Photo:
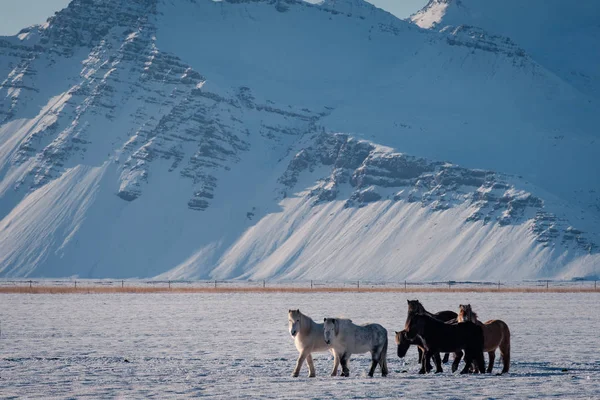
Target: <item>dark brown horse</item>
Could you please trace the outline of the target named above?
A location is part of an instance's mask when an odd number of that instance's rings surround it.
[[[452,323],[456,323],[457,315],[455,312],[448,310],[439,312],[434,314],[427,311],[424,307],[419,300],[407,300],[408,304],[408,309],[407,322],[409,316],[414,313],[417,314],[424,314],[439,320],[443,322]],[[422,357],[423,353],[422,348],[418,345],[418,362],[422,364]],[[447,363],[449,358],[449,352],[444,355],[443,363]],[[429,370],[431,369],[431,365],[429,364]]]
[[[425,348],[425,345],[421,339],[420,336],[416,336],[413,340],[408,339],[405,330],[399,332],[395,332],[395,339],[397,346],[397,353],[398,357],[403,358],[406,354],[410,345],[415,345],[420,347],[418,348]],[[452,372],[456,371],[463,356],[463,352],[459,350],[460,351],[455,352],[455,357],[454,361],[452,365]],[[432,367],[430,361],[431,356],[429,356],[425,363],[421,363],[422,365],[421,369],[419,370],[419,374],[423,374],[431,371]],[[442,371],[441,367],[436,368],[436,373],[440,373],[444,371]]]
[[[437,371],[441,370],[441,360],[439,354],[441,352],[455,352],[464,351],[465,362],[465,366],[460,374],[468,373],[471,365],[474,361],[479,372],[485,371],[485,364],[483,356],[484,343],[484,339],[482,327],[470,322],[464,322],[456,324],[447,324],[434,318],[424,314],[410,314],[406,323],[404,334],[407,340],[413,342],[418,338],[425,351],[422,360],[422,370],[426,370],[426,363],[427,357],[433,356],[436,363]]]

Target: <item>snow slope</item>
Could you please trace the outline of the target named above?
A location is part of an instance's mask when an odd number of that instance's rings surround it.
[[[0,38],[0,276],[288,278],[391,279],[572,277],[598,274],[599,175],[598,109],[592,99],[534,59],[514,42],[466,26],[441,32],[426,31],[359,0],[330,0],[318,5],[288,0],[170,2],[161,0],[74,1],[42,27],[29,27],[16,37]]]
[[[600,97],[600,17],[600,4],[594,1],[580,1],[575,3],[565,0],[530,0],[526,1],[514,0],[497,1],[491,0],[431,0],[422,10],[411,16],[410,20],[422,28],[439,30],[449,26],[469,25],[485,29],[489,33],[508,37],[520,45],[539,63],[586,94],[596,98]]]

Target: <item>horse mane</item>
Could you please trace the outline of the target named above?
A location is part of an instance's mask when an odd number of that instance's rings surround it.
[[[348,323],[352,323],[352,320],[348,318],[338,317],[334,318],[338,321]]]
[[[426,319],[432,320],[434,321],[444,323],[431,316],[429,313],[425,312],[427,313],[412,311],[410,312],[409,312],[406,320],[404,330],[408,330],[410,323],[414,317],[426,317]]]
[[[407,319],[407,321],[411,314],[420,314],[429,316],[435,318],[435,315],[426,310],[422,303],[418,300],[409,300],[408,303],[409,303],[409,307]],[[416,308],[411,310],[411,306],[414,304]]]

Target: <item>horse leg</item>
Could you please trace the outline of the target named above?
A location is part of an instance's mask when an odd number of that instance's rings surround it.
[[[388,342],[386,337],[386,339],[382,351],[379,357],[379,363],[381,370],[382,376],[385,377],[388,375],[387,358]]]
[[[422,363],[426,361],[426,366],[423,373],[428,372],[430,372],[433,368],[432,364],[431,363],[431,355],[427,356],[427,351],[420,347],[418,347],[421,352],[421,358],[420,363]]]
[[[480,371],[477,371],[476,364],[474,360],[473,360],[470,367],[469,372],[472,373],[476,373]]]
[[[371,351],[372,360],[370,369],[368,375],[369,377],[373,377],[376,368],[381,354],[381,350],[376,347]]]
[[[342,371],[341,376],[348,377],[349,377],[349,374],[348,361],[350,357],[350,354],[348,353],[343,353],[341,356],[340,363],[341,361]]]
[[[315,377],[315,369],[313,361],[312,355],[309,353],[306,359],[307,364],[309,369],[309,377]]]
[[[444,371],[443,370],[441,366],[441,360],[440,353],[438,352],[436,352],[433,354],[436,365],[436,373],[440,373]]]
[[[307,353],[303,351],[301,352],[300,352],[295,368],[292,375],[294,377],[298,377],[300,372],[301,367],[304,362],[306,358],[308,353]]]
[[[471,351],[465,349],[465,354],[464,358],[465,362],[465,366],[461,372],[459,373],[461,374],[465,374],[469,373],[469,371],[472,365],[473,359],[473,357]]]
[[[499,347],[501,356],[502,356],[503,364],[502,374],[507,373],[509,372],[510,362],[510,333],[508,332],[503,338],[503,339]]]
[[[334,364],[333,369],[331,373],[331,376],[337,376],[337,373],[339,365],[339,357],[337,353],[335,352],[333,352],[334,358]]]
[[[421,359],[421,367],[418,373],[421,374],[425,374],[427,371],[427,364],[426,360],[427,356],[425,351],[424,350]]]
[[[424,354],[424,358],[426,359],[427,366],[426,364],[426,373],[430,373],[433,369],[433,367],[431,361],[434,353],[428,352]]]
[[[444,365],[445,364],[448,363],[450,354],[449,353],[445,353],[443,360]]]
[[[385,353],[382,353],[381,357],[380,358],[379,363],[383,377],[386,377],[388,374],[389,373],[387,363],[387,357]]]
[[[454,353],[455,355],[454,362],[453,360],[452,367],[452,371],[454,374],[458,368],[461,360],[463,356],[463,353],[460,349],[459,351]]]
[[[420,364],[422,363],[423,351],[421,348],[422,347],[417,346],[418,352],[418,363]]]
[[[432,353],[429,351],[424,349],[422,359],[422,365],[419,374],[424,374],[430,372],[432,369],[431,363],[431,359]]]
[[[483,353],[484,352],[478,351],[475,354],[475,361],[477,365],[478,372],[481,373],[485,373],[486,369],[485,368],[485,363]]]
[[[492,372],[495,360],[495,351],[490,351],[489,353],[488,351],[489,360],[487,369],[487,373],[491,373]]]

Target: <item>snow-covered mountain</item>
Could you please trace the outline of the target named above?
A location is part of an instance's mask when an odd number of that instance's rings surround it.
[[[410,18],[415,24],[427,29],[442,30],[463,25],[480,28],[491,34],[501,35],[515,41],[526,50],[533,59],[564,80],[583,92],[598,99],[600,94],[600,4],[596,1],[534,0],[431,0],[424,8]]]
[[[0,41],[0,276],[39,276],[294,279],[508,279],[589,276],[600,273],[599,237],[600,199],[598,183],[600,139],[597,99],[531,56],[519,42],[479,28],[460,26],[440,32],[422,29],[359,0],[327,0],[317,5],[291,0],[187,0],[76,0],[45,23]]]

